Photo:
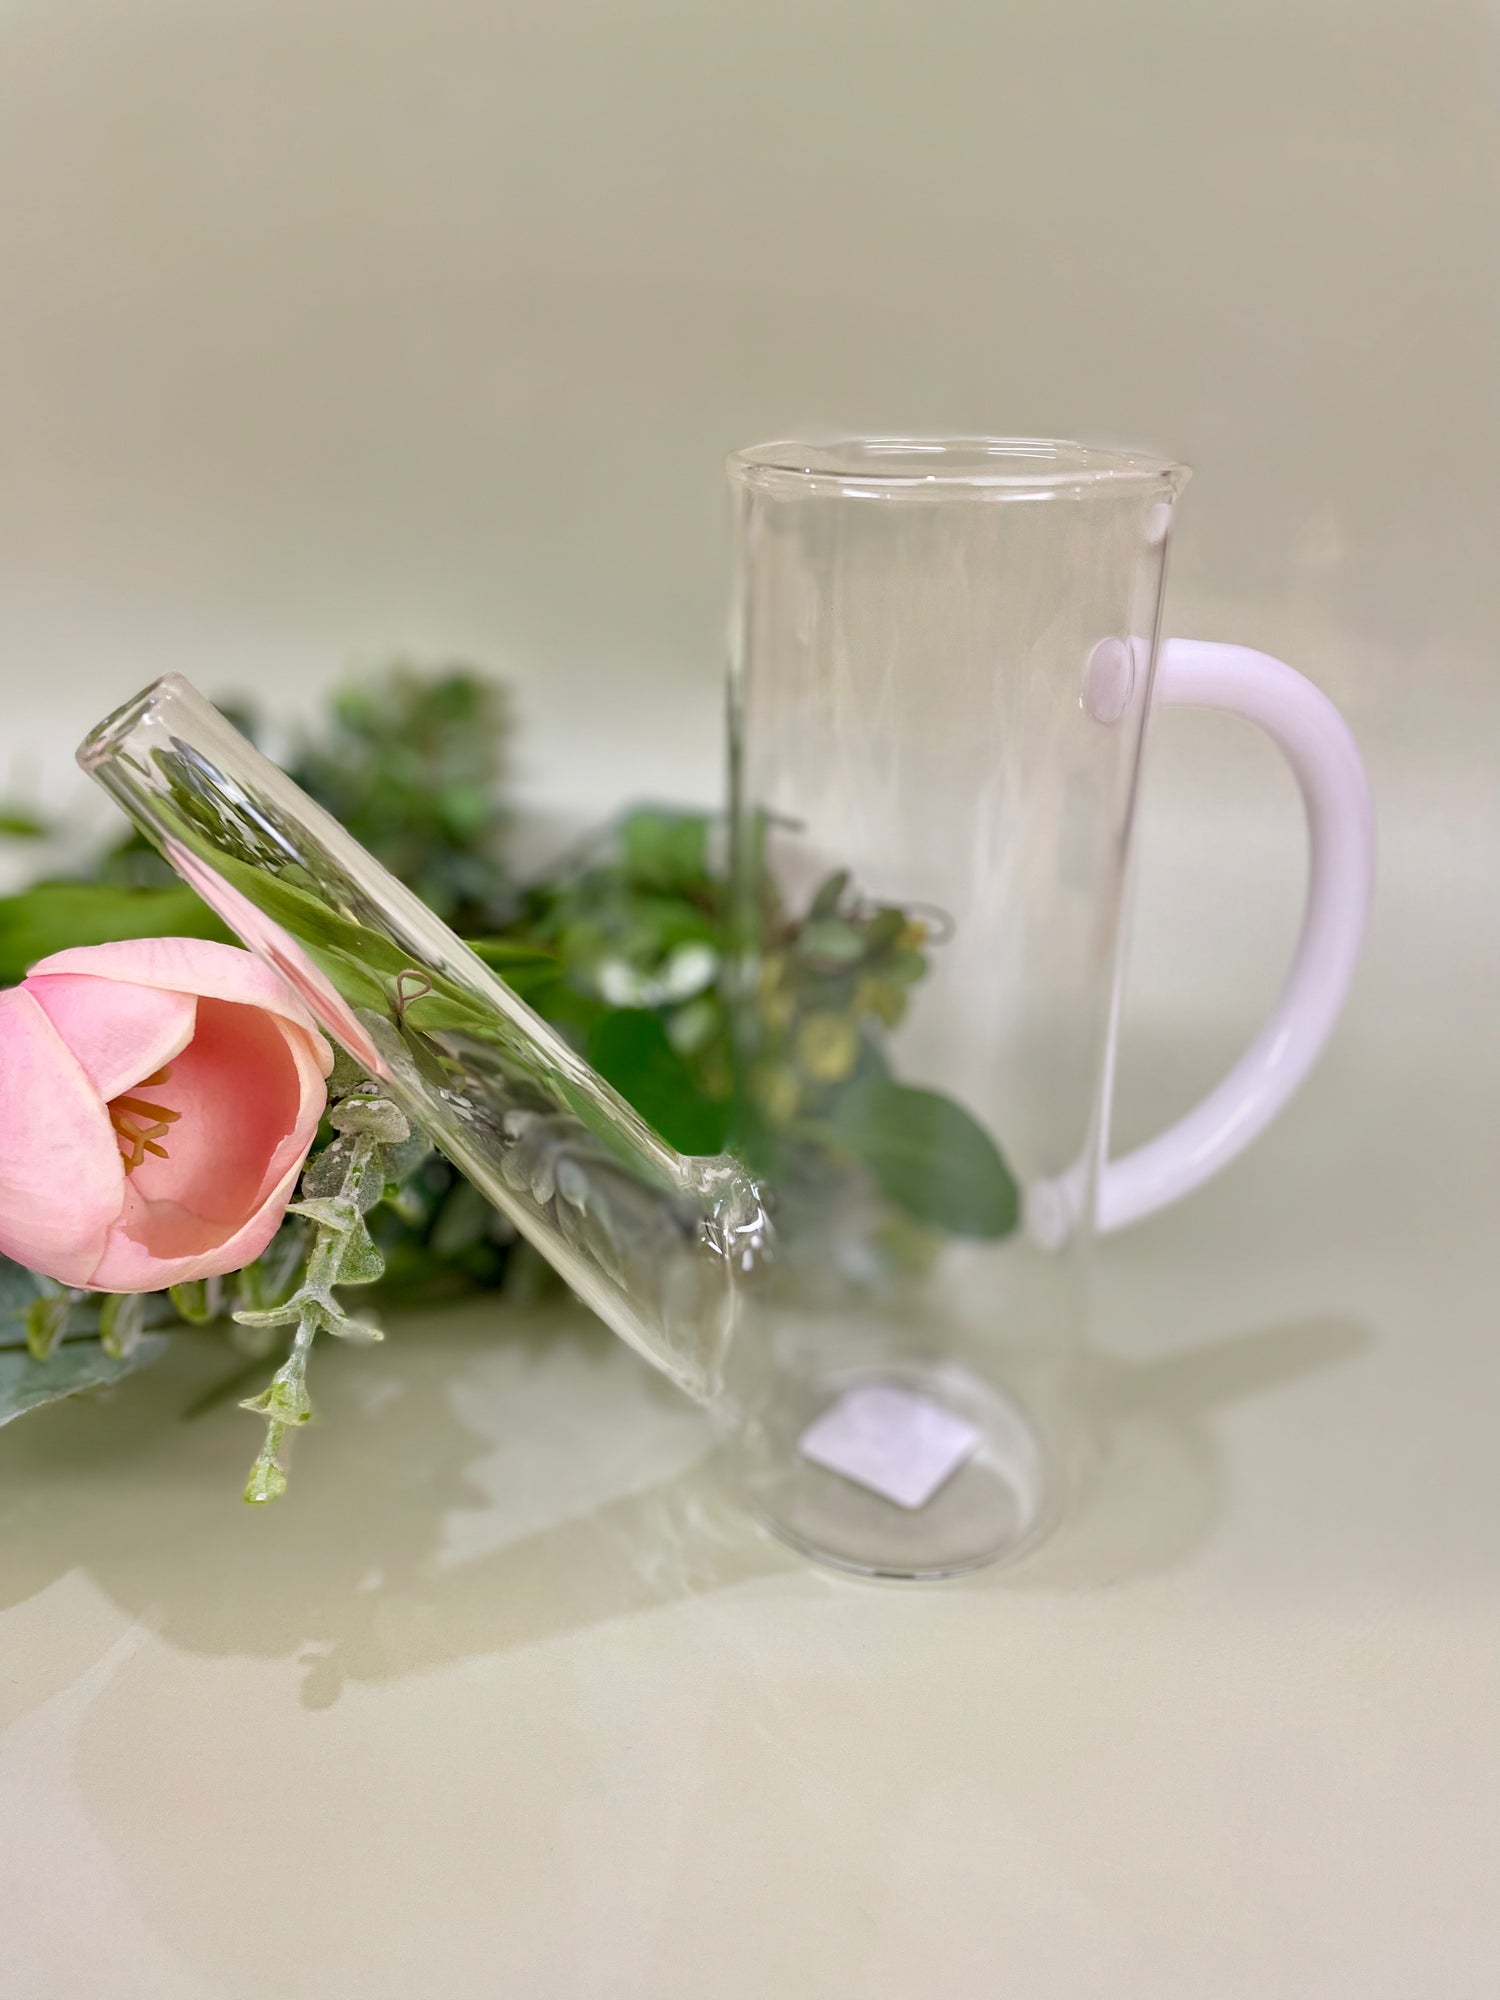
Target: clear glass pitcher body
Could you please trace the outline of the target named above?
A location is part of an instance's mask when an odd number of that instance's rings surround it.
[[[731,745],[742,1091],[739,1148],[773,1190],[779,1256],[747,1303],[748,1327],[735,1352],[739,1472],[754,1508],[809,1550],[879,1572],[950,1572],[1026,1546],[1061,1506],[1081,1444],[1071,1381],[1083,1334],[1092,1183],[1100,1152],[1129,835],[1148,708],[1170,509],[1182,477],[1171,467],[1056,445],[956,441],[760,447],[731,461],[739,554],[731,633]],[[1025,1227],[1026,1190],[1067,1182],[1081,1179],[1080,1222],[1055,1241]]]
[[[1284,1104],[1326,1040],[1353,974],[1370,886],[1370,806],[1353,740],[1326,700],[1289,668],[1239,647],[1156,639],[1171,509],[1185,474],[1159,462],[1051,442],[933,440],[759,447],[730,461],[739,528],[730,671],[730,886],[701,885],[721,906],[732,1035],[730,1153],[701,1159],[674,1152],[505,980],[505,948],[475,954],[198,694],[176,677],[150,687],[93,731],[79,758],[169,860],[609,1324],[715,1418],[729,1475],[764,1522],[816,1558],[867,1574],[938,1577],[1024,1552],[1061,1514],[1087,1450],[1077,1394],[1090,1238],[1176,1198],[1229,1160]],[[1131,824],[1148,712],[1165,700],[1230,709],[1265,728],[1290,760],[1307,808],[1311,855],[1307,920],[1285,991],[1265,1029],[1218,1088],[1174,1128],[1121,1161],[1104,1160]]]

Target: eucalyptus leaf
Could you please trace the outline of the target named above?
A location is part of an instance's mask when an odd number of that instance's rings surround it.
[[[94,1389],[107,1387],[160,1358],[169,1343],[166,1335],[147,1334],[127,1353],[111,1357],[96,1341],[73,1341],[57,1347],[45,1360],[38,1360],[25,1351],[0,1350],[0,1426],[45,1404]]]
[[[362,1217],[357,1217],[355,1226],[340,1236],[334,1250],[331,1282],[338,1285],[360,1285],[372,1283],[380,1278],[385,1268],[385,1259],[376,1246]]]
[[[36,1295],[37,1288],[31,1273],[23,1266],[0,1253],[0,1347],[26,1344],[25,1316]]]
[[[1019,1189],[992,1138],[957,1101],[932,1091],[901,1085],[876,1074],[839,1094],[823,1121],[803,1129],[804,1135],[845,1148],[866,1166],[887,1198],[910,1215],[955,1235],[986,1239],[1002,1238],[1018,1225]]]

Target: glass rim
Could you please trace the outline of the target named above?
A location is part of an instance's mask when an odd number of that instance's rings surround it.
[[[1156,490],[1165,497],[1175,496],[1191,475],[1188,466],[1155,455],[1052,438],[955,435],[843,437],[819,442],[789,439],[756,444],[730,454],[726,466],[731,482],[761,488],[811,491],[828,488],[854,497],[911,498],[971,493],[1009,499],[1116,495],[1125,490]]]

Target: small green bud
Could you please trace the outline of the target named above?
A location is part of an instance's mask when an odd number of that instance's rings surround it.
[[[107,1294],[101,1307],[99,1327],[100,1341],[106,1353],[116,1359],[124,1359],[132,1353],[140,1341],[144,1322],[144,1294]]]
[[[266,1388],[256,1396],[242,1400],[238,1406],[269,1421],[288,1426],[300,1426],[310,1421],[312,1410],[301,1369],[292,1372],[289,1364],[278,1371]]]
[[[244,1503],[252,1505],[263,1505],[282,1498],[286,1491],[287,1481],[284,1469],[275,1457],[264,1452],[254,1462],[243,1496]]]
[[[903,1017],[907,1003],[905,995],[898,986],[887,980],[868,976],[860,981],[855,991],[854,1006],[857,1013],[872,1016],[887,1027],[895,1027]]]
[[[193,1325],[207,1325],[214,1319],[217,1301],[210,1298],[207,1282],[202,1280],[191,1280],[169,1287],[169,1295],[174,1308],[182,1319]]]
[[[28,1349],[34,1359],[44,1361],[49,1358],[62,1338],[71,1312],[73,1301],[71,1293],[64,1288],[53,1288],[48,1280],[49,1290],[31,1302],[25,1313],[26,1340]]]
[[[848,1016],[829,1012],[808,1014],[799,1027],[796,1038],[797,1059],[804,1073],[815,1082],[826,1085],[844,1081],[852,1073],[858,1054],[859,1040],[856,1025]]]
[[[801,1098],[801,1089],[796,1075],[784,1066],[772,1065],[761,1068],[755,1075],[752,1085],[756,1101],[770,1123],[776,1126],[788,1124],[798,1111]]]

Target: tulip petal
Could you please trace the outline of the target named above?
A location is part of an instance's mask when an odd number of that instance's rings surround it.
[[[145,1092],[146,1098],[178,1114],[160,1140],[167,1157],[146,1157],[130,1176],[132,1191],[149,1209],[159,1202],[197,1218],[205,1248],[248,1217],[258,1205],[272,1159],[298,1124],[303,1094],[296,1063],[281,1024],[259,1008],[206,998],[198,1003],[196,1033],[173,1063],[168,1081]]]
[[[29,976],[25,986],[45,1012],[105,1103],[165,1066],[185,1048],[193,1035],[197,1004],[193,995],[95,976],[61,973]]]
[[[88,1281],[93,1289],[111,1291],[148,1291],[240,1270],[263,1252],[279,1227],[301,1171],[300,1157],[268,1192],[261,1204],[231,1236],[220,1235],[203,1249],[203,1223],[167,1202],[147,1204],[132,1190],[127,1194],[125,1211],[108,1236],[103,1253]],[[156,1211],[149,1219],[143,1211]]]
[[[290,1165],[299,1168],[311,1147],[327,1103],[326,1078],[329,1066],[329,1046],[320,1034],[279,1023],[294,1064],[299,1093],[299,1107],[295,1121],[273,1153],[266,1168],[261,1194],[280,1181]]]
[[[148,1092],[150,1101],[178,1114],[161,1138],[166,1158],[147,1156],[130,1176],[119,1218],[88,1281],[97,1289],[145,1290],[237,1270],[262,1252],[282,1219],[327,1099],[323,1078],[327,1047],[315,1030],[287,1022],[255,1007],[206,998],[199,1003],[194,1039],[174,1061],[169,1079]]]
[[[37,1000],[24,987],[0,992],[0,1252],[66,1285],[86,1284],[123,1204],[125,1179],[120,1152],[104,1103]]]
[[[172,938],[121,941],[65,949],[32,965],[29,977],[64,973],[103,978],[263,1008],[305,1029],[314,1027],[309,1012],[276,972],[247,950],[208,940]]]

